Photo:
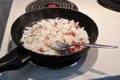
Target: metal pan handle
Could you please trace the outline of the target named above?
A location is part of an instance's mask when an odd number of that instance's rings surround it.
[[[0,72],[2,72],[6,71],[19,69],[23,67],[30,61],[31,57],[31,55],[26,53],[25,52],[24,50],[18,47],[16,48],[15,49],[11,51],[3,57],[0,59]]]

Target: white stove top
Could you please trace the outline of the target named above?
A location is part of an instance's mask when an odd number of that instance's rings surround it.
[[[119,46],[119,48],[117,49],[90,49],[88,53],[87,57],[84,62],[78,62],[75,66],[71,67],[67,67],[63,69],[58,70],[54,70],[39,68],[31,64],[29,64],[23,68],[19,70],[6,72],[2,73],[0,79],[5,80],[78,80],[91,79],[95,79],[107,76],[113,76],[120,75],[120,65],[119,61],[120,55],[120,36],[119,37],[120,31],[120,13],[110,10],[101,6],[97,3],[97,0],[69,0],[74,3],[78,6],[79,11],[84,13],[86,14],[94,20],[97,25],[99,29],[99,35],[96,43],[112,45],[116,45]],[[12,23],[16,20],[15,19],[24,13],[25,13],[25,8],[31,1],[35,1],[33,0],[13,0],[13,4],[12,5],[11,10],[6,28],[5,35],[4,33],[4,38],[1,49],[0,53],[0,57],[4,56],[7,52],[9,52],[8,48],[13,49],[15,46],[13,42],[10,45],[11,40],[10,31]]]

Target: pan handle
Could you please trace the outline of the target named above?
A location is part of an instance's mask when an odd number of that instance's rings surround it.
[[[15,48],[15,49],[11,51],[3,57],[0,59],[0,73],[6,71],[19,69],[26,65],[28,62],[29,64],[30,58],[31,60],[31,55],[26,52],[24,51],[26,50],[24,50],[19,47]]]

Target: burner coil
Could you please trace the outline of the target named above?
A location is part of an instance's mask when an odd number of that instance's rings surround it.
[[[63,8],[70,9],[78,11],[78,10],[77,6],[73,3],[69,1],[65,0],[36,0],[38,1],[34,1],[27,5],[26,10],[26,12],[30,12],[36,10],[38,10],[42,8],[55,8],[55,7],[59,8]]]

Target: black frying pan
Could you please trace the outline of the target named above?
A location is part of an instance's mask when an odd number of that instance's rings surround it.
[[[24,14],[18,18],[16,20],[13,24],[11,29],[11,33],[13,41],[14,41],[17,46],[17,47],[0,59],[0,72],[11,70],[18,69],[24,66],[31,61],[33,63],[37,65],[37,66],[41,66],[53,68],[59,68],[67,66],[72,64],[79,60],[79,59],[83,57],[83,55],[87,52],[89,48],[87,48],[84,50],[77,53],[72,54],[68,55],[60,56],[46,55],[38,53],[33,52],[23,47],[21,42],[20,41],[21,36],[22,38],[23,31],[27,25],[30,25],[32,23],[36,22],[36,21],[48,18],[65,18],[71,20],[79,21],[79,25],[83,27],[85,27],[85,29],[87,32],[89,37],[90,43],[95,43],[96,39],[97,41],[98,33],[98,29],[96,25],[93,20],[86,15],[80,12],[75,11],[66,9],[56,8],[45,8],[47,9],[42,9],[27,13]]]

